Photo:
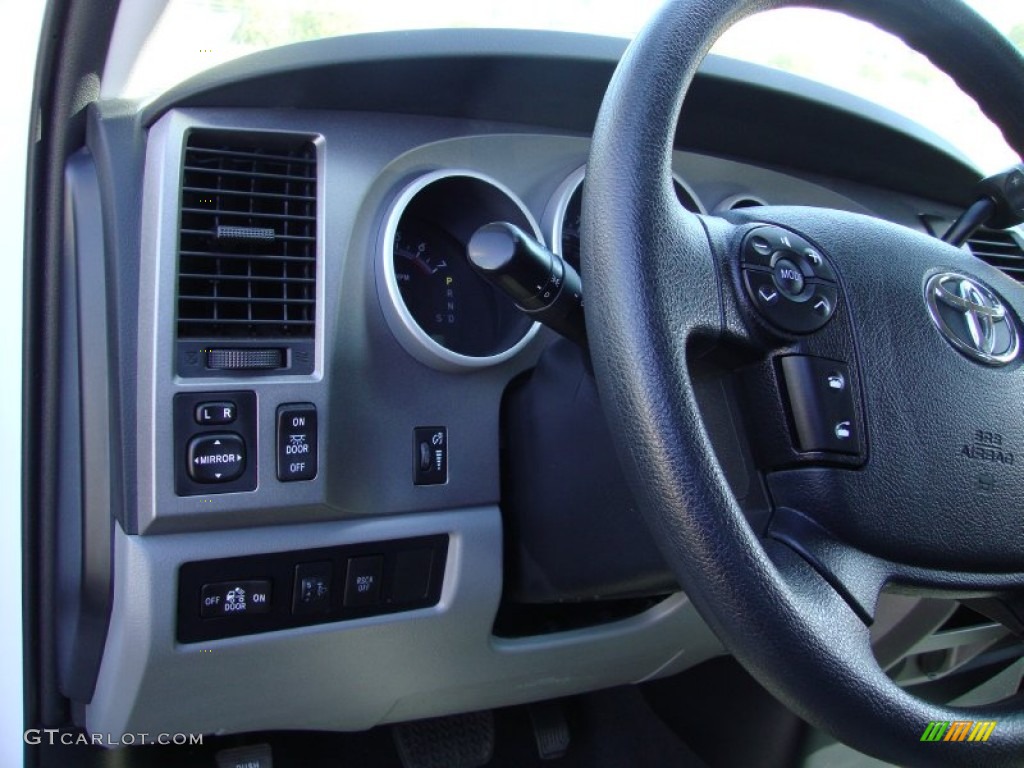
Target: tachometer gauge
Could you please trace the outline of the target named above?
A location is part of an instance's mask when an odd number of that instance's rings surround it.
[[[482,356],[493,352],[499,330],[501,312],[496,305],[498,297],[471,268],[464,255],[465,248],[455,237],[436,224],[426,220],[405,216],[396,231],[393,255],[395,276],[404,304],[419,327],[440,346],[463,355]]]
[[[580,240],[583,190],[585,171],[585,167],[579,169],[567,178],[555,193],[551,204],[554,208],[554,213],[550,217],[552,225],[549,229],[553,249],[563,257],[579,271],[581,266],[580,251]],[[674,176],[673,180],[677,197],[681,205],[691,212],[706,212],[695,195],[680,177]]]
[[[385,314],[396,337],[414,356],[432,366],[447,369],[480,367],[507,360],[527,343],[538,328],[503,294],[498,292],[472,269],[466,257],[466,242],[479,227],[494,221],[509,221],[539,236],[539,230],[526,208],[513,197],[511,192],[490,179],[468,172],[436,172],[417,179],[399,195],[386,222],[381,265],[384,279],[378,282]]]

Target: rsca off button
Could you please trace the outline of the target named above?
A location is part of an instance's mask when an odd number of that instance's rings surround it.
[[[246,464],[246,450],[244,442],[240,435],[232,433],[204,434],[191,439],[188,445],[186,459],[188,474],[196,483],[225,483],[237,479],[244,471]]]
[[[314,403],[281,405],[277,411],[277,475],[279,480],[285,482],[315,479],[318,471],[317,411]]]

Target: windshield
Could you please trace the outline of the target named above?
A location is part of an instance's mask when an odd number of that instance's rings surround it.
[[[507,28],[569,31],[632,38],[663,0],[616,2],[605,0],[435,0],[417,5],[403,0],[179,0],[123,4],[104,79],[104,96],[147,98],[217,64],[267,48],[325,37],[394,30],[450,28]],[[786,9],[757,15],[732,28],[715,47],[714,52],[791,72],[853,93],[916,120],[953,144],[984,172],[992,172],[1019,161],[1001,135],[949,78],[894,38],[869,25],[834,14],[805,9]],[[1024,46],[1024,4],[995,0],[968,1],[1019,47]]]

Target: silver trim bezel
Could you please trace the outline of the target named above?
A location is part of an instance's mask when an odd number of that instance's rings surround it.
[[[767,206],[768,202],[759,195],[744,192],[730,195],[720,201],[715,207],[715,211],[721,213],[752,207]],[[745,205],[738,208],[736,207],[739,202],[747,202],[754,203],[754,205]]]
[[[561,182],[552,195],[543,217],[545,234],[547,235],[550,249],[557,255],[562,256],[562,231],[569,202],[584,180],[586,173],[586,163],[576,169]],[[697,205],[698,209],[696,213],[707,214],[706,206],[690,185],[677,173],[673,172],[672,176],[674,183],[678,184],[690,197]]]
[[[401,295],[394,268],[393,255],[395,236],[400,219],[413,198],[431,184],[450,178],[469,178],[493,186],[521,211],[538,241],[545,242],[540,228],[531,212],[517,195],[509,188],[490,176],[467,169],[443,169],[424,174],[403,188],[386,211],[376,260],[378,296],[388,325],[395,337],[410,355],[426,365],[445,371],[459,371],[474,370],[498,365],[513,358],[529,345],[539,331],[540,325],[536,322],[531,324],[521,338],[509,348],[493,355],[477,357],[454,352],[434,341],[419,325],[409,311]]]

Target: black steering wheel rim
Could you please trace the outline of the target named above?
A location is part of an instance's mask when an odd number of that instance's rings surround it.
[[[1021,587],[1024,563],[1016,540],[995,558],[999,568],[984,569],[984,551],[973,552],[964,571],[944,566],[958,561],[949,552],[895,569],[888,561],[840,545],[818,521],[777,509],[777,519],[789,521],[767,536],[751,528],[729,486],[706,426],[694,383],[694,362],[750,325],[736,308],[735,269],[727,262],[755,221],[794,227],[804,232],[843,231],[829,246],[838,251],[856,239],[875,238],[909,254],[906,274],[918,269],[924,281],[931,267],[959,257],[880,223],[832,213],[765,209],[729,222],[690,215],[675,205],[671,190],[671,159],[676,122],[691,79],[711,45],[730,26],[752,13],[795,3],[754,0],[680,0],[668,3],[630,46],[611,82],[594,133],[584,199],[583,260],[588,300],[587,327],[598,385],[632,490],[668,561],[696,606],[727,647],[756,678],[801,716],[864,752],[902,764],[1020,765],[1024,760],[1024,707],[1019,699],[971,710],[929,704],[906,693],[888,679],[874,660],[865,623],[880,587],[892,582],[981,593]],[[838,11],[878,24],[930,58],[976,100],[1019,152],[1024,146],[1024,100],[1006,97],[1024,92],[1024,64],[1013,46],[958,0],[829,0],[802,4]],[[1000,724],[983,748],[930,752],[922,748],[921,735],[930,721],[996,721]],[[1024,306],[1024,295],[980,266],[971,273],[999,289],[1019,318]],[[856,585],[878,563],[878,577],[860,595]],[[1000,497],[1022,508],[1019,482]],[[848,315],[857,314],[854,287]],[[824,568],[830,549],[839,553]],[[844,578],[843,563],[854,576]]]

